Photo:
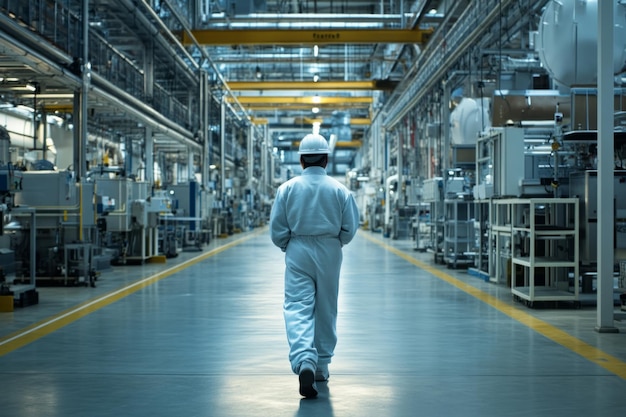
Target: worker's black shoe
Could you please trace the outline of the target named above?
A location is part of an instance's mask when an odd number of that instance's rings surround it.
[[[315,373],[312,369],[306,368],[302,368],[299,374],[299,380],[300,386],[299,390],[300,394],[306,398],[314,398],[318,396],[318,391],[315,382]]]

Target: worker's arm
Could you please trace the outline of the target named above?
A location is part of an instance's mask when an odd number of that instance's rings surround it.
[[[359,214],[357,205],[355,200],[352,194],[348,194],[342,215],[342,224],[339,237],[342,245],[346,245],[352,240],[358,229],[359,225]]]
[[[285,201],[282,197],[282,193],[279,191],[273,204],[270,215],[270,234],[272,242],[284,252],[285,252],[291,235],[287,219],[287,214],[285,208]]]

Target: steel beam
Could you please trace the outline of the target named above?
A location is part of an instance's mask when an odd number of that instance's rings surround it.
[[[191,45],[194,39],[200,44],[207,46],[216,45],[289,45],[316,44],[320,45],[327,44],[370,44],[389,43],[412,44],[422,44],[426,42],[433,31],[432,29],[421,30],[391,29],[351,30],[336,30],[322,29],[318,30],[296,29],[272,30],[256,29],[232,29],[226,30],[204,29],[202,30],[195,30],[191,32],[193,40],[186,31],[180,34],[181,42],[185,45]]]
[[[330,104],[334,105],[339,104],[347,105],[358,104],[369,104],[373,103],[373,98],[368,96],[354,97],[331,97],[309,96],[237,96],[236,98],[242,105],[255,104],[274,104],[278,106],[288,106],[294,104],[321,105],[326,105]],[[234,98],[228,97],[229,102],[234,101]]]

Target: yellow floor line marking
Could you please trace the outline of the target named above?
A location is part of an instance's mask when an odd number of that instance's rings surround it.
[[[499,311],[540,334],[574,352],[621,378],[626,380],[626,362],[605,352],[526,312],[502,301],[495,297],[442,271],[416,259],[366,233],[360,233],[360,235],[420,268],[489,305]]]
[[[263,232],[263,228],[256,230],[250,234],[219,247],[151,276],[142,279],[119,289],[80,304],[73,308],[41,321],[0,339],[0,356],[5,355],[61,328],[81,318],[140,290],[187,268],[195,264],[240,244]]]

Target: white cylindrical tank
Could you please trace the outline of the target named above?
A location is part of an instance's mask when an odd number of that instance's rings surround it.
[[[464,97],[450,114],[451,136],[451,143],[454,145],[470,145],[475,144],[479,133],[491,126],[488,99],[475,99]]]
[[[536,43],[536,50],[543,65],[560,88],[569,88],[574,86],[597,85],[598,9],[597,0],[552,0],[546,6],[541,18]],[[617,0],[613,0],[615,29],[613,50],[614,54],[613,68],[616,74],[621,72],[626,64],[626,5],[620,4]]]

